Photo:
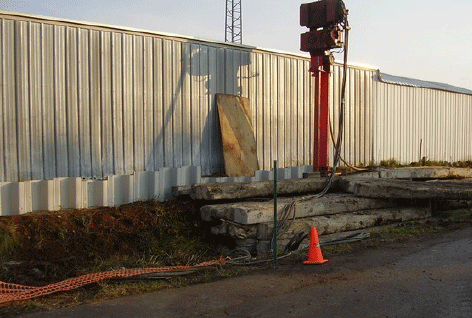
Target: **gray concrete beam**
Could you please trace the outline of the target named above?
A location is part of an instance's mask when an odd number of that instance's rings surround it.
[[[439,179],[462,178],[472,178],[472,169],[468,168],[440,167],[408,167],[404,168],[380,168],[373,171],[354,173],[350,175],[343,177],[343,179],[415,179]]]
[[[312,216],[333,214],[391,207],[395,207],[395,203],[388,200],[383,200],[368,198],[362,198],[347,194],[328,194],[320,198],[305,199],[301,202],[300,197],[279,199],[277,208],[280,213],[284,206],[291,203],[294,199],[295,203],[296,218],[303,218]],[[226,219],[241,224],[255,224],[273,221],[273,199],[266,201],[255,202],[251,201],[226,204],[210,205],[201,208],[201,216],[204,221],[210,221],[213,219]]]
[[[216,200],[232,200],[248,198],[267,197],[273,196],[273,181],[260,181],[256,182],[232,183],[222,183],[200,184],[193,185],[190,194],[193,199],[198,200],[207,200],[211,201]],[[309,193],[315,193],[323,190],[327,183],[325,179],[311,178],[307,178],[303,179],[298,179],[278,180],[278,191],[279,195],[293,195]],[[185,188],[181,190],[188,192],[188,189]],[[174,193],[178,196],[178,192]]]
[[[273,195],[273,181],[259,181],[255,182],[216,183],[206,184],[196,184],[190,187],[189,186],[173,187],[172,191],[173,197],[191,196],[192,199],[213,201],[214,200],[233,200],[260,197],[269,197]],[[472,178],[472,169],[468,168],[436,167],[410,167],[406,168],[386,169],[381,168],[375,171],[357,173],[343,177],[344,180],[379,179],[435,179],[458,178]],[[280,180],[278,183],[278,193],[283,196],[320,192],[326,185],[326,178],[311,178]],[[333,188],[338,184],[335,181]]]
[[[381,225],[420,219],[431,217],[431,210],[426,207],[399,207],[395,208],[379,209],[353,213],[343,213],[332,215],[325,215],[295,220],[287,231],[282,235],[281,239],[289,239],[295,234],[300,231],[305,231],[311,227],[315,227],[319,235],[323,235],[363,229]],[[263,229],[262,223],[258,229],[259,239],[263,239],[263,233],[272,233],[273,224],[267,223],[267,229]]]
[[[380,169],[380,178],[408,179],[436,179],[459,178],[472,178],[472,169],[468,168],[441,167],[440,167],[406,167],[408,168],[388,169]]]
[[[396,208],[379,209],[352,213],[341,213],[330,215],[323,215],[297,219],[293,221],[289,229],[281,235],[280,239],[289,239],[295,234],[301,231],[309,231],[310,227],[315,227],[319,235],[323,235],[356,230],[397,222],[401,222],[426,218],[431,217],[431,212],[429,208],[423,207],[400,207]],[[223,221],[223,224],[212,228],[212,233],[226,235],[233,238],[242,239],[270,240],[272,235],[273,223],[269,222],[251,225],[244,225],[233,222]]]
[[[461,200],[472,200],[472,183],[468,182],[424,182],[403,180],[391,179],[374,179],[368,180],[343,178],[338,181],[338,186],[348,193],[352,193],[357,196],[364,197],[390,199],[438,199]]]

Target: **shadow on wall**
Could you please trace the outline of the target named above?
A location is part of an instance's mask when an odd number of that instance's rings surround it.
[[[68,26],[58,26],[27,21],[3,21],[1,33],[4,39],[2,59],[5,84],[3,108],[4,159],[0,166],[0,177],[5,176],[4,182],[67,177],[102,178],[111,175],[131,174],[136,171],[154,171],[161,167],[202,166],[203,175],[222,173],[223,160],[219,122],[215,102],[215,93],[223,93],[247,96],[250,77],[249,71],[251,63],[251,51],[234,46],[197,42],[183,42],[177,39],[152,37]]]
[[[219,93],[248,96],[249,78],[258,76],[258,74],[249,74],[249,66],[251,62],[250,52],[231,48],[213,47],[197,44],[183,43],[180,52],[173,52],[174,59],[181,54],[180,63],[171,65],[173,72],[167,74],[164,68],[169,67],[163,64],[164,82],[169,74],[172,78],[172,95],[168,96],[170,91],[165,88],[166,83],[163,83],[163,113],[162,126],[153,144],[154,148],[147,156],[152,156],[156,153],[155,148],[164,150],[163,167],[201,166],[203,176],[220,176],[224,174],[224,164],[221,135],[215,95]],[[176,76],[180,68],[180,74]]]

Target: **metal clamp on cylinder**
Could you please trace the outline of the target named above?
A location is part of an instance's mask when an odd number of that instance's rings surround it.
[[[343,35],[343,30],[340,26],[345,20],[348,13],[342,0],[323,0],[315,2],[300,5],[300,25],[307,27],[311,30],[301,35],[301,51],[310,52],[310,56],[323,56],[325,52],[335,48],[342,48],[344,44]]]

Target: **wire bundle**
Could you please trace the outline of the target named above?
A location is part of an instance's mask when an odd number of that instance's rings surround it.
[[[319,198],[325,195],[332,185],[334,180],[337,168],[341,158],[341,150],[344,121],[345,99],[347,72],[347,65],[349,34],[350,27],[346,15],[343,22],[341,25],[345,31],[344,61],[343,62],[343,76],[341,90],[341,97],[340,110],[338,124],[338,134],[335,147],[335,152],[333,168],[328,179],[328,183],[320,193],[299,198],[284,206],[279,214],[278,221],[279,226],[275,229],[277,238],[281,236],[291,225],[296,216],[296,204],[308,200]],[[273,247],[274,243],[274,239],[272,239],[271,244]]]
[[[232,257],[226,260],[226,264],[231,265],[246,266],[262,264],[273,262],[273,258],[263,259],[259,260],[253,257],[250,252],[245,249],[234,249]],[[320,243],[320,246],[325,246],[338,244],[345,243],[350,243],[362,240],[369,237],[371,233],[365,232],[360,232],[340,238]],[[299,250],[297,245],[297,249],[289,251],[287,251],[282,255],[277,257],[278,260],[286,258],[292,255],[308,251],[308,247]],[[298,245],[301,243],[301,241],[307,237],[307,233],[300,234],[302,232],[295,234],[294,238],[298,236],[299,240]]]

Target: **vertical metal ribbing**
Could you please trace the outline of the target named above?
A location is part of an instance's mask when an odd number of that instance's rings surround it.
[[[277,244],[278,226],[277,217],[278,219],[277,210],[277,192],[278,188],[277,183],[278,176],[277,175],[277,160],[274,160],[273,165],[274,182],[273,199],[274,203],[273,224],[273,242],[272,246],[273,252],[273,261],[274,265],[277,265],[277,255],[278,249]]]

